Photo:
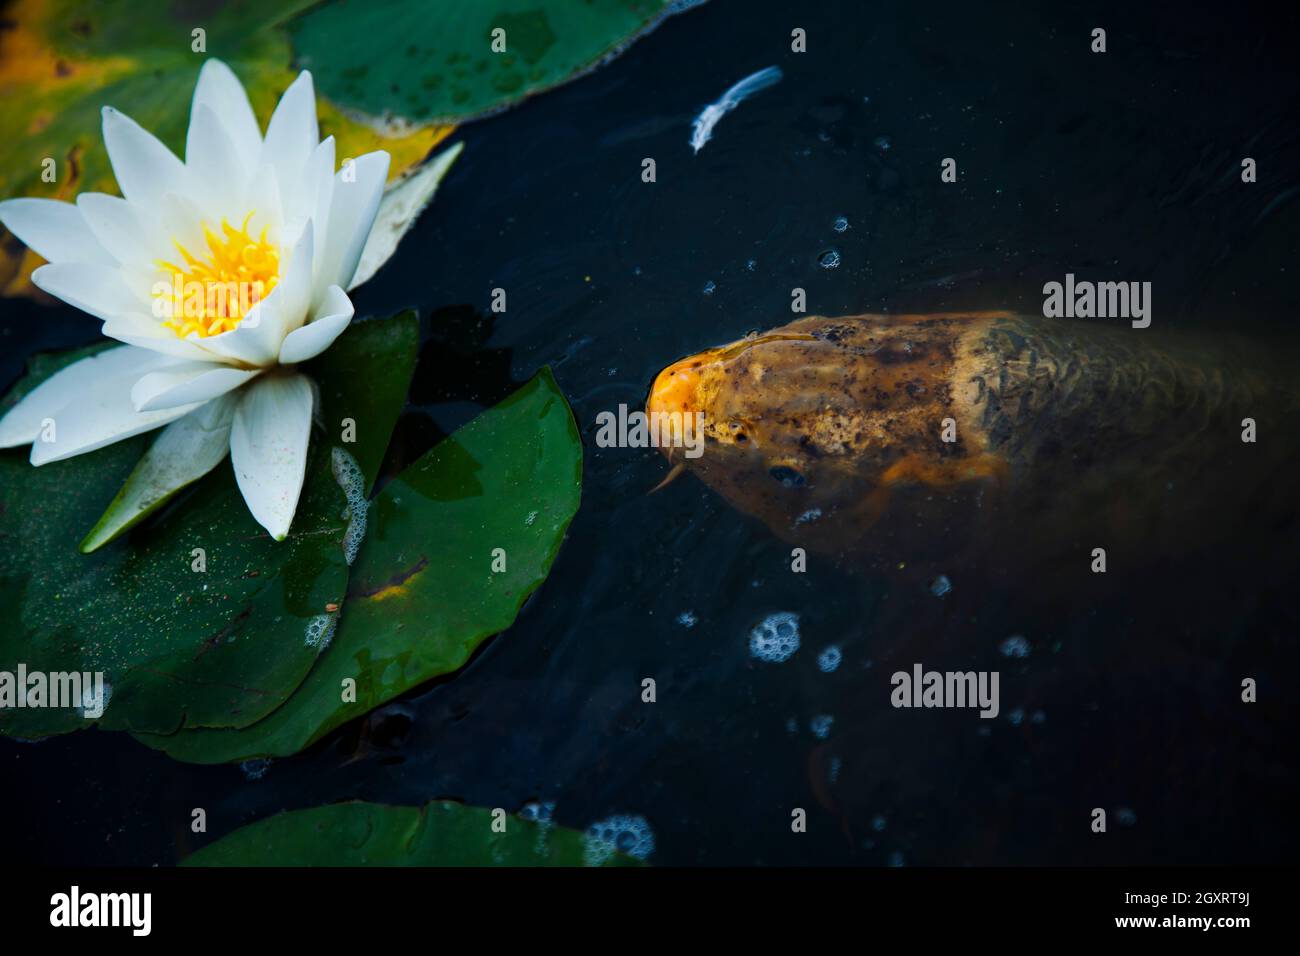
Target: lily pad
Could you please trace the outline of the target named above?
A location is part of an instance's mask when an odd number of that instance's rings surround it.
[[[375,116],[393,116],[412,123],[460,123],[505,108],[533,94],[557,86],[593,68],[620,52],[642,33],[656,25],[672,8],[671,0],[483,0],[391,0],[383,5],[334,1],[321,3],[289,24],[296,64],[312,70],[320,89],[336,103]]]
[[[369,508],[369,529],[354,567],[347,602],[331,646],[290,701],[263,720],[238,730],[188,730],[168,736],[138,734],[140,740],[185,761],[212,763],[295,753],[337,726],[437,676],[458,670],[483,641],[511,625],[524,601],[545,579],[581,498],[582,444],[571,412],[548,368],[523,387],[452,435],[386,485]],[[353,683],[355,700],[345,694]]]
[[[264,130],[280,95],[295,76],[285,23],[311,4],[311,0],[284,0],[272,3],[228,3],[196,10],[190,4],[159,4],[150,0],[121,0],[109,5],[82,0],[19,0],[6,9],[6,26],[0,33],[0,173],[0,199],[23,195],[72,201],[80,191],[118,192],[101,136],[101,106],[111,105],[133,118],[182,157],[193,89],[202,63],[209,55],[225,60],[242,81]],[[425,159],[436,144],[452,132],[448,125],[396,130],[345,113],[321,97],[317,105],[322,136],[334,135],[339,158],[354,157],[379,148],[391,153],[390,179],[397,179]],[[31,291],[26,278],[40,258],[29,252],[20,261],[11,240],[8,263],[0,263],[0,284],[10,293]],[[203,30],[204,52],[196,52],[194,30]],[[47,181],[48,160],[53,160],[53,181]]]
[[[580,866],[591,863],[608,866],[637,866],[639,861],[618,851],[592,853],[580,832],[510,816],[498,817],[505,825],[504,832],[495,832],[493,811],[440,800],[420,807],[350,802],[287,812],[242,827],[185,858],[183,866]]]
[[[314,440],[297,515],[288,539],[275,543],[250,516],[226,463],[184,491],[151,521],[92,555],[79,554],[78,545],[152,439],[145,435],[84,455],[33,469],[26,448],[0,452],[0,587],[8,598],[0,615],[0,672],[102,672],[108,705],[96,720],[69,706],[0,708],[0,733],[29,739],[99,725],[105,728],[169,734],[183,727],[237,727],[256,722],[279,707],[310,672],[347,592],[348,568],[343,544],[348,528],[348,496],[336,476],[334,445],[353,451],[359,470],[374,469],[404,400],[414,360],[417,332],[413,314],[391,320],[355,324],[330,348],[329,362],[310,367],[321,383],[322,420],[357,419],[356,445],[344,444],[336,431]],[[24,393],[71,359],[37,360],[13,394]]]

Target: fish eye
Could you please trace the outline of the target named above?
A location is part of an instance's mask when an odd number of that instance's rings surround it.
[[[771,468],[768,474],[787,488],[801,487],[805,485],[805,479],[803,475],[793,468],[784,465]]]

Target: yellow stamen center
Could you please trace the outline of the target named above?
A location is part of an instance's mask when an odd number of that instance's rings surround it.
[[[170,287],[165,291],[155,291],[155,298],[167,300],[157,304],[167,317],[162,324],[184,339],[193,333],[201,337],[212,336],[235,329],[254,306],[272,292],[278,282],[280,265],[278,247],[267,240],[267,228],[263,227],[257,238],[249,232],[251,211],[237,230],[223,218],[218,235],[205,223],[202,228],[207,246],[206,254],[194,255],[178,242],[174,243],[185,265],[159,260],[157,266],[169,273]]]

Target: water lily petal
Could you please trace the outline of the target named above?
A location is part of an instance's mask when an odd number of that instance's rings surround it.
[[[232,360],[205,349],[202,345],[203,339],[195,335],[185,339],[179,338],[174,331],[161,325],[160,320],[141,313],[126,313],[105,323],[101,330],[104,335],[130,345],[171,356],[177,359],[211,363],[220,362],[229,364]]]
[[[254,518],[277,540],[284,540],[295,513],[304,478],[314,396],[310,381],[305,376],[276,374],[263,377],[246,387],[236,410],[230,438],[232,462],[239,488]]]
[[[202,191],[203,206],[209,221],[218,224],[224,217],[237,219],[241,216],[246,180],[252,170],[245,170],[238,152],[220,120],[210,107],[199,103],[192,112],[186,150],[186,164],[193,171],[197,189]]]
[[[318,273],[318,297],[322,298],[326,290],[331,284],[346,288],[355,273],[367,238],[377,213],[388,171],[389,157],[385,151],[376,151],[357,158],[350,167],[346,164],[335,176],[327,242],[323,260]]]
[[[261,369],[243,369],[201,362],[189,362],[144,375],[132,387],[131,398],[138,411],[152,411],[214,399],[244,384],[261,373]]]
[[[137,413],[129,397],[132,384],[142,375],[176,364],[176,359],[126,345],[92,356],[61,370],[23,399],[0,423],[0,440],[9,445],[33,441],[31,462],[36,466],[87,452],[163,425],[195,407],[191,405],[150,413]],[[41,428],[47,418],[54,424],[48,439]]]
[[[74,363],[52,375],[20,400],[0,421],[0,449],[31,443],[39,436],[43,420],[54,416],[55,412],[83,394],[90,383],[97,381],[117,380],[126,390],[138,376],[174,361],[139,348],[122,347],[109,349]]]
[[[50,262],[82,262],[111,264],[115,261],[87,228],[86,222],[75,204],[55,200],[34,198],[20,198],[0,202],[0,222],[31,249]]]
[[[259,166],[262,147],[262,137],[255,115],[243,86],[227,65],[217,59],[208,59],[202,67],[192,100],[190,130],[187,139],[187,159],[193,155],[191,145],[196,114],[202,106],[208,107],[221,124],[240,158],[245,175],[249,174]]]
[[[152,134],[140,127],[136,122],[111,107],[103,107],[103,138],[119,188],[126,199],[139,209],[147,209],[155,205],[168,193],[192,195],[192,180],[184,164]]]
[[[148,302],[140,297],[125,283],[119,270],[115,267],[95,264],[63,262],[44,265],[33,271],[31,278],[34,285],[53,296],[104,321],[108,321],[126,312],[136,312],[149,309]]]
[[[286,264],[282,268],[281,278],[272,294],[279,294],[279,308],[283,325],[280,341],[290,332],[300,327],[306,322],[311,301],[314,258],[314,244],[315,224],[307,219]]]
[[[148,224],[153,234],[155,246],[164,251],[156,259],[184,268],[184,260],[179,248],[184,248],[194,254],[203,254],[208,248],[203,229],[203,208],[193,196],[177,193],[167,193],[149,212]],[[170,282],[173,274],[168,269],[167,276]],[[154,269],[162,268],[154,262]]]
[[[314,90],[311,74],[304,69],[288,88],[273,113],[267,129],[262,156],[264,161],[274,166],[282,191],[287,195],[303,188],[303,171],[312,152],[318,145],[319,137]]]
[[[328,288],[321,308],[324,313],[309,323],[291,332],[284,340],[279,357],[280,364],[292,364],[307,361],[325,351],[349,325],[354,313],[353,305],[344,291],[336,285]]]
[[[230,393],[200,406],[164,427],[131,473],[121,490],[80,545],[82,552],[88,553],[111,541],[167,502],[181,489],[207,474],[227,456],[234,411],[238,402],[237,394]]]
[[[268,240],[279,244],[283,248],[292,248],[293,241],[285,233],[285,214],[279,179],[274,167],[268,163],[263,163],[253,177],[248,186],[245,202],[249,209],[255,212],[249,228],[259,233],[266,226]]]
[[[82,193],[77,198],[76,204],[86,226],[97,241],[117,262],[139,266],[151,266],[161,255],[174,253],[172,249],[159,247],[156,240],[140,222],[130,203],[120,197],[99,193]]]
[[[335,154],[336,150],[334,137],[330,136],[320,143],[309,160],[305,175],[309,184],[310,202],[309,216],[317,226],[315,233],[314,255],[315,271],[313,282],[318,282],[320,274],[319,264],[324,254],[324,248],[328,233],[327,227],[333,198]]]

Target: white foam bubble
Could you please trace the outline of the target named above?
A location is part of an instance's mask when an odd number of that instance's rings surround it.
[[[800,647],[799,619],[797,614],[790,612],[778,612],[770,615],[757,625],[751,633],[749,643],[751,655],[760,660],[773,663],[780,663],[789,659]]]
[[[369,504],[365,491],[366,484],[363,472],[353,456],[342,448],[334,447],[331,451],[331,464],[334,477],[344,494],[348,504],[343,516],[349,520],[342,545],[347,565],[352,565],[365,534]]]
[[[615,852],[619,851],[641,860],[647,859],[654,850],[654,835],[646,819],[638,815],[614,815],[590,825],[583,835],[584,861],[587,866],[599,866],[608,861]]]
[[[810,720],[809,729],[817,739],[826,739],[829,735],[834,722],[833,716],[829,715],[817,715]]]

